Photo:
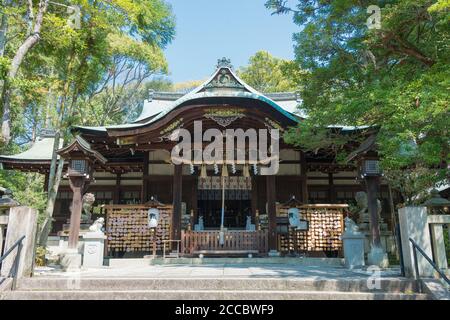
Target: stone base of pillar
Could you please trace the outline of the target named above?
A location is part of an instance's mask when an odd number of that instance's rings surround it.
[[[82,256],[76,249],[67,249],[62,255],[60,262],[60,264],[65,271],[75,271],[80,269],[81,268]]]
[[[385,268],[389,267],[389,262],[387,253],[386,253],[382,247],[378,247],[372,246],[367,258],[368,261],[368,265],[375,265],[381,268]]]
[[[271,250],[268,252],[268,256],[271,257],[278,257],[280,256],[280,252],[279,252],[276,250]]]

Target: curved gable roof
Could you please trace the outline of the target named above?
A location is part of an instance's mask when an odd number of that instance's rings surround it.
[[[283,115],[293,121],[297,122],[298,118],[290,112],[287,111],[273,100],[258,91],[247,84],[234,73],[228,59],[223,58],[218,61],[217,68],[213,75],[205,82],[185,95],[181,96],[170,105],[168,102],[162,102],[165,100],[158,100],[158,102],[153,104],[157,109],[165,105],[169,107],[162,111],[155,116],[148,120],[145,124],[152,123],[163,117],[182,104],[188,101],[203,98],[226,97],[249,98],[259,100],[266,103]],[[135,122],[142,121],[149,114],[148,110],[143,110],[143,114],[141,114]]]
[[[118,130],[124,130],[141,128],[152,124],[163,118],[174,110],[190,101],[194,102],[199,99],[210,98],[242,98],[258,100],[264,103],[290,121],[295,123],[299,121],[303,115],[295,115],[294,112],[298,104],[296,95],[291,93],[265,94],[261,93],[247,84],[235,74],[228,59],[224,58],[218,60],[216,70],[211,77],[199,86],[188,93],[183,95],[179,93],[159,93],[157,99],[146,100],[145,104],[140,116],[133,123],[103,127],[95,127],[75,126],[74,129],[86,132],[97,133]]]

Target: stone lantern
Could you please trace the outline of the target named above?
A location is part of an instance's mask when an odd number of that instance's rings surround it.
[[[433,214],[441,213],[448,214],[448,209],[450,206],[450,201],[444,198],[442,198],[437,189],[432,189],[430,192],[430,199],[429,199],[423,203],[424,206],[428,208],[430,213]]]
[[[3,249],[3,244],[4,240],[3,238],[6,227],[8,223],[9,217],[8,218],[9,210],[13,207],[19,206],[19,204],[16,200],[12,199],[12,192],[8,189],[1,187],[0,188],[0,197],[1,195],[0,202],[0,256],[1,256]]]
[[[91,148],[90,144],[79,136],[74,140],[71,144],[64,148],[58,150],[58,154],[68,161],[68,169],[65,177],[69,179],[70,187],[73,193],[73,197],[71,206],[70,227],[69,231],[68,250],[64,261],[63,257],[63,266],[68,268],[77,267],[81,264],[81,256],[78,252],[78,246],[82,209],[82,196],[90,182],[93,180],[94,164],[98,162],[104,164],[107,160],[99,153]]]
[[[370,227],[372,239],[370,252],[368,254],[368,261],[369,265],[376,265],[382,267],[388,267],[388,257],[381,244],[380,229],[380,223],[378,215],[377,193],[382,175],[379,158],[375,151],[370,150],[360,157],[358,163],[358,168],[360,177],[365,183],[367,191],[367,198],[368,210],[370,221]]]

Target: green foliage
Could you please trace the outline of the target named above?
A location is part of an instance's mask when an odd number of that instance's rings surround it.
[[[2,5],[0,13],[7,13],[8,28],[0,31],[7,33],[4,55],[0,57],[0,81],[9,80],[12,129],[12,143],[0,147],[0,154],[13,154],[23,151],[23,145],[33,141],[43,128],[52,128],[60,131],[66,143],[72,138],[68,129],[73,124],[102,125],[122,122],[134,117],[142,101],[136,102],[146,94],[152,76],[167,73],[168,69],[163,50],[174,36],[174,18],[169,5],[164,0],[121,0],[101,1],[76,0],[58,2],[65,5],[78,5],[81,10],[80,27],[73,27],[67,23],[70,16],[66,7],[50,2],[44,16],[39,42],[28,51],[14,79],[6,79],[8,69],[18,49],[31,34],[40,1],[7,1],[8,6]],[[48,199],[43,189],[44,179],[42,175],[0,170],[0,185],[13,191],[15,199],[21,203],[39,209],[39,223],[43,221]],[[33,15],[28,11],[31,3]]]
[[[1,57],[0,55],[0,79],[4,79],[6,76],[9,69],[10,61],[7,57]]]
[[[277,92],[296,91],[296,84],[289,78],[285,76],[284,72],[289,70],[293,71],[288,61],[274,57],[269,53],[265,51],[259,51],[249,59],[249,64],[245,67],[240,68],[238,71],[238,75],[248,84],[257,90],[263,92]]]
[[[47,250],[45,247],[37,247],[36,250],[35,258],[35,262],[36,266],[46,266],[47,262],[45,257],[48,251]]]
[[[65,129],[74,124],[84,124],[101,125],[121,122],[133,116],[134,110],[129,110],[126,102],[137,92],[143,89],[145,84],[151,76],[167,73],[168,67],[163,54],[164,47],[170,42],[174,35],[174,19],[170,6],[161,0],[116,0],[105,2],[78,0],[70,2],[70,5],[78,5],[81,10],[80,28],[74,27],[68,24],[69,14],[66,7],[50,4],[45,14],[39,43],[28,52],[21,66],[18,76],[12,83],[13,89],[11,100],[12,129],[13,141],[30,140],[30,130],[39,131],[43,126]],[[29,35],[30,25],[27,2],[23,1],[8,8],[8,40],[4,57],[0,57],[0,75],[5,75],[8,66],[17,49]],[[32,8],[37,12],[37,0]],[[125,74],[131,75],[126,79]]]
[[[293,12],[295,23],[302,27],[301,31],[294,35],[297,68],[307,71],[301,74],[292,72],[290,77],[299,85],[303,102],[302,107],[309,117],[287,135],[288,140],[307,149],[314,150],[332,144],[337,151],[341,150],[345,140],[322,129],[330,125],[379,126],[377,144],[385,171],[404,175],[406,180],[410,174],[404,168],[415,171],[428,182],[420,185],[427,185],[444,177],[439,168],[446,172],[449,155],[449,132],[450,124],[449,91],[450,83],[449,52],[450,34],[448,10],[448,1],[412,0],[376,1],[298,1],[296,8],[283,8],[285,2],[273,0],[266,3],[267,8],[279,13]],[[370,15],[366,12],[367,6],[377,4],[381,9],[381,29],[368,29],[366,22]],[[437,169],[432,173],[418,169],[423,167]],[[346,140],[353,140],[353,136],[348,136]]]
[[[0,185],[12,191],[13,193],[13,198],[22,205],[34,208],[39,211],[38,220],[38,225],[44,220],[44,213],[46,205],[47,196],[43,189],[44,184],[44,180],[42,175],[31,173],[24,173],[16,171],[10,171],[0,170]]]

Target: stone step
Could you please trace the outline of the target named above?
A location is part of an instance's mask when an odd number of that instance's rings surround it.
[[[140,258],[111,258],[105,259],[108,266],[112,268],[129,267],[139,267],[153,265],[222,265],[226,264],[261,265],[275,265],[279,264],[286,265],[313,266],[322,266],[341,267],[344,263],[344,259],[340,258],[324,258],[302,257],[256,257],[252,258],[240,257],[219,257],[221,258],[208,257],[200,258],[196,257],[190,258],[186,257],[174,258],[149,258],[144,259]]]
[[[380,289],[370,289],[366,278],[358,279],[317,279],[309,278],[305,279],[291,278],[197,278],[79,278],[53,278],[35,277],[19,279],[17,286],[18,290],[25,291],[64,291],[70,289],[84,291],[131,291],[164,290],[235,290],[239,291],[250,290],[307,291],[360,292],[413,293],[418,291],[417,282],[409,279],[395,278],[381,278],[380,283]]]
[[[160,299],[179,300],[230,300],[234,299],[245,300],[427,300],[428,296],[424,294],[382,293],[354,292],[314,291],[287,291],[269,290],[265,291],[257,290],[151,290],[111,291],[22,291],[0,292],[0,299],[11,300],[156,300]]]

